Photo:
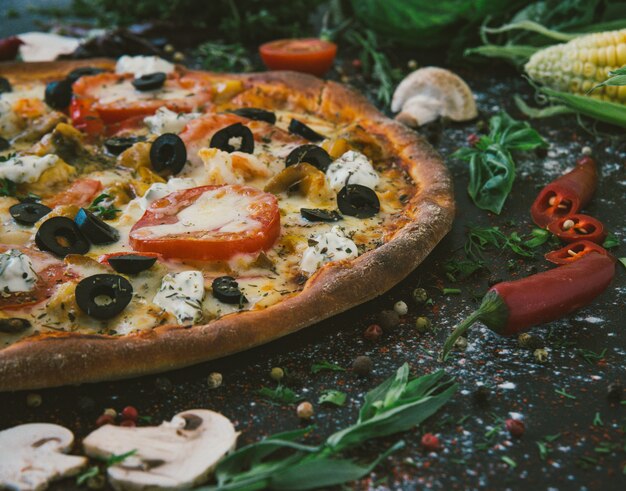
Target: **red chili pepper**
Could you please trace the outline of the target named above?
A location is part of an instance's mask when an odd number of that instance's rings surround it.
[[[596,243],[586,240],[582,240],[567,245],[564,247],[548,253],[544,256],[546,260],[555,264],[560,265],[568,264],[579,260],[586,255],[592,252],[597,252],[608,257],[612,257],[605,249]]]
[[[598,178],[596,164],[591,157],[585,156],[578,160],[577,165],[573,170],[553,181],[542,189],[531,208],[531,215],[534,222],[539,226],[543,228],[555,220],[565,216],[576,213],[589,202],[595,190]]]
[[[464,334],[474,323],[480,321],[499,335],[508,336],[517,334],[533,326],[558,319],[588,304],[607,288],[615,274],[615,263],[610,257],[595,253],[589,253],[577,261],[515,281],[504,282],[494,285],[487,293],[478,309],[458,325],[445,342],[442,357],[446,359],[457,338]]]
[[[598,220],[590,216],[582,214],[569,215],[553,222],[548,225],[548,230],[564,242],[569,243],[584,240],[601,244],[606,240],[607,234],[602,223]]]
[[[0,61],[9,61],[15,59],[17,55],[20,45],[24,44],[24,42],[16,36],[11,36],[6,38],[0,39]]]

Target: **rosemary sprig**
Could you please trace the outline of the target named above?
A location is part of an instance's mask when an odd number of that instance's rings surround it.
[[[122,210],[115,208],[115,206],[111,196],[106,193],[102,193],[93,200],[88,209],[90,211],[101,218],[105,220],[110,220],[116,218],[116,214]]]
[[[310,446],[297,441],[305,436],[312,428],[301,429],[274,435],[242,448],[225,458],[216,469],[217,485],[199,488],[203,491],[282,489],[302,490],[333,486],[358,479],[368,474],[387,456],[403,447],[405,442],[400,441],[388,448],[370,463],[361,464],[342,455],[346,450],[357,447],[372,439],[387,436],[413,428],[433,414],[453,396],[458,386],[441,371],[419,377],[410,377],[408,364],[403,364],[394,375],[367,394],[357,421],[352,425],[331,435],[320,446]]]

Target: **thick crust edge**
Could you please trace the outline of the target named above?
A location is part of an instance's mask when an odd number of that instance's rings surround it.
[[[419,186],[418,190],[404,210],[409,222],[395,233],[392,240],[352,261],[330,263],[318,271],[307,283],[302,292],[266,309],[228,315],[204,325],[190,327],[166,326],[147,332],[121,337],[72,334],[50,335],[26,339],[0,351],[0,391],[33,389],[132,377],[174,369],[230,355],[271,341],[316,323],[383,294],[417,267],[451,228],[454,212],[453,188],[450,176],[440,156],[422,137],[400,124],[385,117],[359,94],[339,84],[292,72],[270,72],[241,76],[253,88],[268,87],[267,91],[290,91],[295,97],[283,97],[282,103],[291,107],[299,106],[319,116],[338,123],[362,122],[364,126],[375,127]],[[55,62],[44,64],[0,64],[0,74],[17,81],[33,79],[52,79],[82,65],[94,65],[94,59],[75,62]],[[111,66],[111,60],[97,60],[98,66]]]

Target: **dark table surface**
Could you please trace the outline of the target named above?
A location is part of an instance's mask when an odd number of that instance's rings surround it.
[[[353,422],[366,392],[392,374],[405,361],[416,375],[443,368],[461,384],[457,393],[443,409],[417,429],[384,442],[374,442],[363,449],[363,458],[372,458],[391,442],[401,438],[408,444],[367,478],[352,486],[358,489],[508,489],[626,489],[626,406],[607,400],[607,385],[625,378],[626,356],[625,316],[626,272],[621,265],[610,288],[591,305],[565,319],[533,329],[550,356],[545,364],[536,363],[532,349],[520,348],[515,338],[501,338],[479,325],[470,334],[467,350],[455,353],[445,365],[437,361],[437,354],[450,328],[475,308],[491,280],[521,277],[548,267],[542,256],[548,246],[540,248],[534,259],[523,258],[508,250],[488,250],[485,254],[486,268],[461,281],[453,282],[445,275],[444,263],[453,258],[462,259],[468,225],[498,226],[505,232],[527,235],[533,228],[527,211],[540,188],[572,166],[584,146],[590,146],[600,166],[601,176],[596,196],[586,212],[601,219],[622,243],[613,253],[626,257],[624,207],[626,191],[626,139],[594,135],[583,129],[572,116],[532,123],[551,144],[546,154],[518,155],[517,181],[500,217],[475,208],[466,192],[468,173],[466,164],[449,158],[453,151],[466,143],[467,136],[499,109],[506,108],[519,118],[512,105],[512,94],[531,95],[525,82],[512,72],[459,71],[475,92],[481,116],[478,121],[466,125],[436,124],[425,130],[445,159],[454,179],[458,213],[452,230],[418,269],[394,289],[373,301],[273,343],[229,358],[169,373],[121,381],[37,391],[43,400],[39,408],[27,405],[27,393],[0,394],[0,430],[24,422],[54,422],[70,428],[79,440],[95,428],[95,421],[105,408],[132,405],[156,423],[188,408],[210,408],[229,416],[241,433],[240,445],[279,431],[301,427],[293,405],[273,405],[256,394],[261,387],[275,385],[268,375],[272,367],[283,367],[302,381],[291,388],[315,406],[313,441]],[[365,341],[362,334],[380,310],[389,309],[401,299],[410,306],[402,324],[375,342]],[[311,373],[310,366],[324,359],[348,368],[358,355],[369,355],[375,364],[371,377],[359,378],[349,371]],[[336,388],[349,394],[345,408],[316,404],[321,392]],[[523,419],[527,430],[521,439],[511,439],[502,422],[511,416]],[[420,446],[421,435],[429,430],[441,438],[442,451],[427,454]],[[418,286],[426,288],[434,303],[419,307],[411,301],[411,291]],[[434,329],[421,335],[414,327],[416,316],[427,316]],[[606,351],[599,362],[586,363],[579,350]],[[210,390],[206,378],[214,371],[223,374],[223,386]],[[52,489],[73,489],[73,480],[58,482]],[[443,287],[460,288],[461,294],[443,295]],[[548,453],[542,461],[537,442],[544,442]],[[561,435],[547,444],[546,436]],[[516,466],[506,463],[503,458],[512,459]]]

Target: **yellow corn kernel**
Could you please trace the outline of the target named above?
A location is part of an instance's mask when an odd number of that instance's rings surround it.
[[[620,102],[625,103],[626,101],[626,86],[621,86],[617,87],[618,94],[618,98]]]

